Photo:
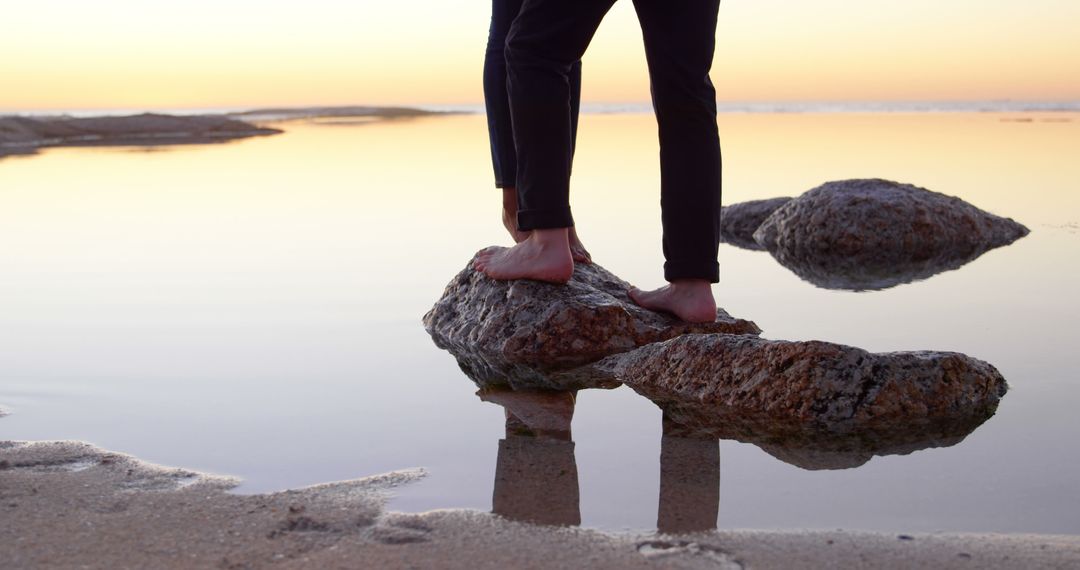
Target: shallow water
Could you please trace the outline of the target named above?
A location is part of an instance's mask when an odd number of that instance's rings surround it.
[[[483,116],[459,116],[350,126],[286,123],[287,134],[224,144],[150,150],[123,148],[51,149],[37,156],[0,159],[0,407],[14,412],[0,421],[0,439],[80,439],[159,463],[241,476],[241,492],[262,492],[421,466],[430,473],[422,482],[400,489],[390,508],[409,511],[461,507],[491,509],[497,463],[524,456],[540,462],[546,455],[506,451],[502,408],[479,400],[451,356],[434,347],[419,320],[477,248],[507,241],[498,225],[498,192],[491,187]],[[823,528],[1080,533],[1080,392],[1074,359],[1080,273],[1073,267],[1080,251],[1079,118],[1071,114],[952,114],[735,114],[721,116],[726,203],[800,193],[827,180],[868,176],[895,179],[957,196],[1031,227],[1031,235],[953,271],[883,291],[860,293],[817,289],[777,264],[768,254],[722,246],[718,299],[731,314],[757,321],[768,338],[829,340],[877,351],[928,349],[961,351],[997,365],[1011,386],[996,415],[956,445],[873,459],[856,469],[808,471],[778,460],[751,444],[720,442],[718,525],[723,528]],[[511,486],[508,491],[559,497],[557,508],[578,511],[583,525],[611,529],[655,529],[660,503],[661,416],[656,406],[626,389],[580,392],[573,421],[574,447],[561,447],[556,460],[576,467],[578,501],[563,483]],[[581,235],[599,263],[637,285],[661,283],[655,127],[649,115],[584,116],[575,172],[574,207]],[[705,493],[682,501],[715,510],[716,498]]]

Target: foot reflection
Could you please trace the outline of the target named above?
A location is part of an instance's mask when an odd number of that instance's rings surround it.
[[[665,416],[663,420],[663,435],[661,441],[659,503],[657,525],[659,531],[665,533],[684,533],[716,529],[719,505],[720,471],[719,438],[696,437],[681,426]]]
[[[576,398],[576,392],[530,391],[515,391],[507,389],[483,389],[478,394],[482,400],[503,406],[506,415],[505,438],[499,441],[492,502],[492,512],[510,519],[539,524],[572,526],[581,524],[579,479],[571,428]],[[719,504],[719,438],[700,435],[665,416],[661,443],[659,503],[657,525],[659,531],[665,533],[685,533],[716,529]]]

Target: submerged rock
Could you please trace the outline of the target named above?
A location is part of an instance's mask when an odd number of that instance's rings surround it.
[[[425,327],[438,346],[453,353],[464,371],[480,385],[499,384],[543,388],[597,387],[590,381],[554,383],[551,373],[569,370],[637,347],[691,333],[760,334],[760,329],[752,322],[734,318],[721,309],[715,323],[693,324],[639,307],[628,296],[629,285],[597,264],[578,264],[568,285],[556,285],[534,281],[495,281],[472,269],[471,263],[447,285],[442,297],[423,319]]]
[[[877,179],[829,182],[782,205],[766,218],[753,234],[754,240],[800,277],[820,287],[832,289],[875,290],[923,279],[966,264],[991,249],[1007,245],[1029,233],[1027,228],[1011,219],[990,214],[960,199],[910,185]]]
[[[151,145],[216,142],[238,138],[281,133],[278,129],[260,127],[221,115],[198,115],[184,116],[147,113],[141,115],[75,118],[71,117],[0,117],[0,155],[32,152],[36,148],[52,146],[116,145]]]
[[[770,215],[777,209],[793,199],[789,197],[781,197],[763,200],[757,200],[733,204],[722,208],[720,230],[721,241],[747,250],[764,250],[765,248],[754,240],[753,234]]]

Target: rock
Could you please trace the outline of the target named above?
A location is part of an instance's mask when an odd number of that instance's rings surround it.
[[[238,138],[281,133],[278,129],[260,127],[221,115],[181,116],[148,113],[139,115],[77,118],[67,117],[0,117],[0,155],[31,152],[37,148],[51,146],[111,145],[151,145],[216,142]]]
[[[757,228],[777,209],[792,200],[789,196],[764,200],[757,200],[733,204],[722,208],[720,229],[721,241],[747,250],[764,250],[765,248],[754,240],[753,235]]]
[[[992,415],[1008,387],[1003,377],[992,365],[958,353],[923,351],[873,354],[859,348],[818,341],[799,342],[762,339],[755,324],[719,312],[717,323],[691,325],[635,306],[626,295],[627,284],[597,265],[579,265],[567,286],[527,281],[495,282],[468,267],[456,276],[423,322],[438,346],[452,352],[464,372],[481,387],[508,386],[517,390],[566,390],[615,387],[623,383],[659,406],[690,437],[708,436],[750,442],[796,465],[835,468],[861,464],[875,455],[910,452],[920,448],[954,444]]]
[[[569,371],[553,373],[538,382],[524,376],[503,383],[524,387],[609,387],[624,383],[662,409],[666,436],[694,439],[727,439],[753,444],[780,460],[807,470],[844,469],[860,466],[876,456],[904,455],[923,449],[956,445],[993,415],[1008,386],[992,365],[956,353],[922,352],[871,354],[861,349],[822,342],[773,341],[751,337],[688,334],[666,342],[647,346]]]
[[[890,428],[898,422],[945,420],[962,416],[979,415],[995,407],[1008,388],[1005,380],[991,364],[957,353],[924,351],[912,352],[870,353],[859,348],[818,341],[797,342],[768,340],[755,337],[718,334],[694,334],[656,343],[596,363],[592,367],[629,386],[664,409],[686,403],[707,408],[709,417],[723,423],[735,418],[756,433],[762,427],[774,433],[805,433],[808,429],[842,433],[849,429]]]
[[[991,249],[1007,245],[1029,233],[1028,229],[1015,221],[985,212],[960,199],[910,185],[877,179],[829,182],[786,203],[769,215],[753,234],[754,240],[769,251],[780,263],[816,286],[833,289],[866,290],[882,289],[926,278],[941,272],[960,267]]]
[[[564,286],[532,281],[495,281],[472,269],[470,264],[447,285],[442,297],[423,319],[425,327],[438,346],[455,354],[464,372],[482,386],[506,384],[513,386],[544,388],[599,387],[590,380],[576,386],[571,376],[562,376],[562,384],[553,379],[552,373],[570,370],[606,357],[685,334],[720,333],[757,335],[761,330],[752,322],[734,318],[720,309],[715,323],[693,324],[641,308],[631,301],[627,293],[629,285],[597,264],[578,264],[570,282]]]

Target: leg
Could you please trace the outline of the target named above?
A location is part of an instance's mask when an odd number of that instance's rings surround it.
[[[600,22],[615,0],[526,0],[520,13],[512,25],[507,40],[508,87],[518,163],[518,187],[519,199],[518,226],[521,230],[567,228],[573,225],[568,198],[574,127],[571,78],[574,67],[584,53]]]
[[[615,0],[526,0],[508,35],[506,47],[510,104],[518,162],[518,229],[532,232],[527,239],[510,249],[487,249],[477,257],[475,267],[494,279],[534,279],[559,283],[567,282],[574,271],[568,229],[574,225],[568,201],[570,169],[573,153],[572,70],[585,51],[597,27]]]
[[[520,10],[523,0],[492,0],[492,12],[483,70],[483,87],[491,153],[496,188],[512,188],[516,187],[517,165],[506,80],[505,41],[511,25]]]
[[[520,11],[523,0],[493,0],[491,21],[484,63],[483,83],[490,144],[496,187],[501,188],[503,196],[502,223],[517,244],[528,238],[529,232],[519,230],[517,226],[518,197],[516,188],[517,164],[506,79],[505,45],[510,26]],[[580,103],[581,77],[581,63],[579,59],[571,66],[570,75],[571,99],[572,141],[576,141],[576,136]],[[575,230],[570,229],[570,249],[575,262],[591,263],[591,256],[580,241]]]
[[[635,0],[634,4],[641,24],[650,74],[651,90],[658,123],[661,152],[661,198],[666,279],[671,285],[649,293],[635,291],[631,294],[638,303],[650,308],[668,311],[688,321],[711,321],[715,319],[715,304],[709,284],[719,282],[719,268],[716,260],[719,240],[721,165],[716,120],[715,90],[709,76],[714,51],[716,22],[719,0],[670,1],[666,0]]]

